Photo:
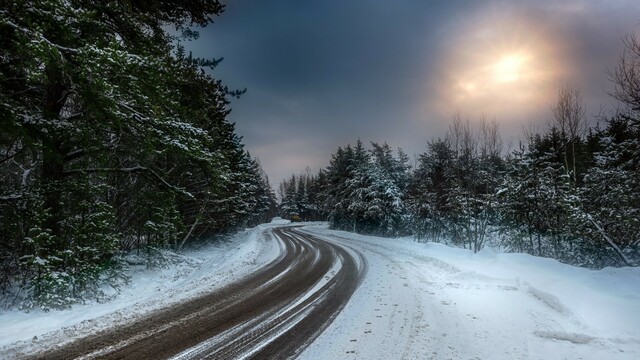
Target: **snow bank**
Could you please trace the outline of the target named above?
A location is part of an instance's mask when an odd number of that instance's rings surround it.
[[[439,244],[428,243],[421,252],[438,259],[445,260],[463,271],[460,276],[464,276],[464,271],[483,274],[490,277],[514,280],[520,289],[529,293],[532,297],[560,314],[572,317],[593,333],[609,337],[615,334],[620,337],[638,337],[640,332],[640,268],[608,268],[597,271],[564,264],[552,259],[537,257],[526,254],[497,254],[491,251],[482,251],[476,256],[470,251],[455,249]]]
[[[282,222],[276,221],[271,224],[267,224],[243,231],[228,239],[214,243],[197,250],[189,250],[180,255],[176,254],[171,255],[171,260],[166,268],[149,270],[144,265],[132,266],[129,270],[131,281],[114,300],[106,303],[98,303],[94,302],[81,305],[75,305],[66,310],[45,312],[36,308],[28,313],[17,311],[7,311],[0,313],[0,348],[0,359],[5,351],[20,348],[27,351],[30,347],[46,347],[50,344],[66,341],[109,327],[128,322],[149,312],[214,290],[243,277],[276,258],[280,251],[279,246],[265,232],[268,228],[278,225]]]
[[[416,358],[541,359],[558,358],[579,359],[640,359],[640,268],[608,268],[597,271],[567,265],[551,259],[522,254],[497,253],[489,248],[475,254],[471,251],[435,243],[416,243],[410,238],[388,239],[331,230],[326,225],[308,226],[303,229],[362,251],[369,263],[369,277],[354,296],[358,308],[375,308],[371,311],[350,309],[351,313],[337,319],[336,327],[328,329],[327,334],[301,358],[325,358],[353,354],[353,358],[398,358],[407,353]],[[341,336],[351,337],[351,343],[344,343],[344,348],[329,355],[323,355],[321,344],[329,344],[340,349]],[[390,321],[375,327],[377,321],[386,304],[393,304],[397,310],[388,314]],[[363,323],[360,334],[346,330],[350,323]],[[402,338],[387,330],[399,323],[404,325],[393,331],[404,334]],[[380,344],[398,344],[390,350]]]
[[[274,225],[286,225],[291,223],[291,221],[289,220],[283,219],[279,217],[275,217],[271,220],[271,224]]]

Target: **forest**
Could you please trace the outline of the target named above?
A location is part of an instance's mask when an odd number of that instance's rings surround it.
[[[400,149],[373,142],[368,150],[361,141],[336,149],[327,166],[316,174],[298,174],[279,184],[279,200],[258,160],[249,154],[229,117],[231,100],[247,91],[231,89],[211,74],[223,58],[203,59],[186,52],[184,44],[199,39],[198,29],[206,26],[225,10],[221,2],[208,0],[99,2],[51,0],[3,1],[0,15],[0,307],[63,308],[78,302],[105,298],[104,287],[118,288],[127,282],[125,254],[137,253],[151,269],[166,250],[173,251],[267,221],[276,215],[308,221],[325,220],[335,229],[392,237],[412,235],[420,241],[444,242],[479,252],[487,244],[591,268],[640,265],[640,43],[632,36],[625,39],[625,50],[610,77],[619,110],[603,117],[597,126],[590,126],[579,89],[563,86],[551,106],[553,117],[544,131],[528,130],[515,148],[505,147],[496,122],[464,120],[462,114],[454,114],[447,136],[427,141],[426,151],[413,160]]]
[[[240,96],[244,90],[231,90],[209,74],[222,59],[198,59],[186,53],[181,43],[199,38],[193,27],[208,25],[225,7],[216,1],[133,1],[115,2],[35,0],[2,3],[0,10],[0,224],[0,296],[3,306],[62,308],[79,301],[102,298],[102,286],[118,287],[126,281],[122,254],[134,251],[146,257],[148,266],[153,266],[158,253],[165,249],[176,251],[191,243],[265,221],[275,214],[275,195],[258,161],[245,150],[241,139],[228,119],[230,98]]]
[[[621,105],[613,114],[601,117],[596,126],[589,126],[580,90],[567,86],[560,88],[555,102],[550,105],[552,117],[543,131],[527,127],[521,141],[515,148],[508,149],[501,138],[497,122],[483,119],[477,122],[465,121],[458,112],[454,115],[446,137],[429,140],[426,149],[414,162],[399,147],[396,152],[387,144],[372,143],[368,150],[359,139],[356,144],[341,147],[332,155],[328,166],[315,174],[308,172],[292,176],[280,183],[281,210],[285,217],[306,220],[329,220],[331,228],[387,237],[413,236],[420,241],[443,242],[478,252],[488,243],[508,251],[553,258],[569,264],[597,269],[609,266],[638,266],[640,262],[640,82],[640,44],[632,35],[625,39],[625,50],[610,77],[614,90],[610,93]]]

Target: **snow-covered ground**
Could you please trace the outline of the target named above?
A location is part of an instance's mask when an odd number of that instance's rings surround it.
[[[0,312],[0,359],[9,348],[26,350],[32,347],[50,347],[50,344],[60,344],[105,328],[128,322],[149,312],[211,291],[243,277],[276,258],[280,254],[279,244],[268,236],[262,235],[268,228],[288,223],[284,220],[276,220],[270,224],[263,225],[241,232],[227,240],[219,242],[198,250],[187,251],[180,255],[174,255],[172,261],[163,269],[147,270],[144,266],[132,267],[130,271],[131,281],[114,300],[104,303],[90,303],[74,306],[66,310],[45,312],[41,310],[34,310],[28,313],[17,311],[8,311]]]
[[[325,224],[306,225],[303,230],[363,253],[368,272],[351,300],[337,318],[302,355],[301,359],[628,359],[640,360],[640,268],[607,269],[595,271],[565,265],[553,260],[520,254],[497,254],[489,249],[477,253],[433,243],[421,244],[408,239],[387,239],[329,230]],[[160,271],[133,270],[131,282],[114,301],[102,304],[92,303],[62,311],[0,312],[0,358],[12,353],[6,349],[27,349],[31,347],[46,347],[135,319],[148,312],[213,290],[249,274],[278,256],[280,249],[273,237],[261,235],[269,228],[284,223],[280,221],[242,232],[229,241],[186,253],[171,266]]]
[[[321,336],[302,354],[301,359],[596,359],[640,359],[640,268],[607,269],[594,271],[562,264],[554,260],[519,254],[497,254],[488,249],[475,255],[469,251],[432,243],[420,244],[408,239],[391,239],[371,237],[330,230],[325,226],[306,226],[304,230],[360,251],[368,261],[368,272],[362,284],[344,310]]]

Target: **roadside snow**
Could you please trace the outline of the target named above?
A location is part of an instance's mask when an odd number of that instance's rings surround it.
[[[94,302],[75,306],[66,310],[45,312],[41,310],[34,310],[28,313],[17,311],[0,312],[0,359],[17,351],[30,353],[30,349],[46,348],[54,344],[60,344],[97,331],[129,322],[151,311],[198,296],[235,281],[253,272],[276,258],[281,250],[278,245],[267,233],[268,228],[289,223],[277,218],[270,224],[262,225],[239,233],[228,240],[216,243],[199,250],[191,250],[179,255],[173,254],[171,264],[165,269],[148,270],[143,266],[135,266],[130,269],[131,281],[114,300],[106,303],[98,303]]]
[[[368,272],[361,286],[336,320],[302,355],[301,359],[634,359],[640,359],[640,268],[610,268],[596,271],[565,265],[554,260],[521,254],[498,254],[487,248],[478,254],[434,243],[420,244],[408,238],[392,239],[365,236],[308,225],[304,230],[362,252],[368,264]]]
[[[363,282],[339,316],[301,355],[302,359],[640,359],[640,268],[611,268],[595,271],[565,265],[554,260],[521,254],[498,254],[487,248],[478,254],[434,243],[420,244],[409,238],[387,239],[329,230],[326,225],[315,223],[302,229],[363,254],[368,270]],[[148,271],[143,268],[133,269],[131,282],[114,301],[102,304],[90,303],[62,311],[2,312],[0,318],[0,358],[9,358],[14,354],[58,344],[136,319],[151,311],[192,298],[237,280],[276,258],[281,250],[276,240],[265,234],[269,228],[288,222],[278,220],[243,232],[228,241],[177,256],[171,267],[162,270]]]

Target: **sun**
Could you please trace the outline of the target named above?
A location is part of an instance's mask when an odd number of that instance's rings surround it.
[[[436,97],[428,103],[428,111],[436,111],[444,115],[457,111],[467,114],[470,118],[493,117],[505,122],[515,122],[526,114],[538,112],[543,108],[547,108],[557,93],[556,88],[561,79],[572,76],[573,70],[568,61],[565,45],[556,34],[540,24],[533,22],[524,14],[513,13],[506,10],[493,9],[470,18],[453,31],[442,53],[435,82],[429,77],[428,93],[437,93]]]
[[[506,49],[487,51],[480,56],[476,56],[457,72],[455,80],[458,100],[467,101],[475,99],[488,98],[501,102],[507,98],[513,97],[514,94],[523,94],[529,90],[531,83],[536,81],[540,72],[540,65],[535,56],[533,49]]]
[[[522,54],[507,54],[499,57],[497,62],[492,67],[492,76],[494,81],[498,83],[512,83],[526,77],[527,67],[527,57]]]

